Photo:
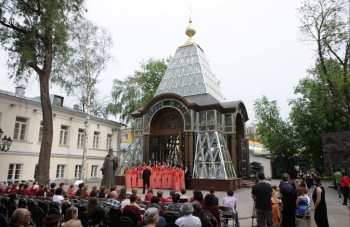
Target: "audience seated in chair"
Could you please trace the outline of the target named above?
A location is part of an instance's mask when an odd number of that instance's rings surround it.
[[[17,208],[13,213],[11,217],[11,223],[13,223],[13,225],[11,226],[16,227],[25,226],[29,225],[31,215],[29,211],[30,210],[28,210],[24,208]]]
[[[201,220],[197,217],[192,215],[193,211],[194,211],[192,203],[188,202],[187,202],[183,204],[181,208],[181,212],[184,216],[177,219],[175,222],[179,227],[201,227]]]
[[[169,211],[176,212],[181,214],[181,209],[180,211],[181,205],[179,202],[180,196],[177,192],[176,194],[172,196],[173,203],[171,204],[169,204],[168,208],[167,206],[167,211]]]

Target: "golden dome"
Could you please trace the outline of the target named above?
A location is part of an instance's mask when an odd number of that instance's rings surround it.
[[[195,44],[195,42],[192,38],[196,33],[195,29],[192,25],[192,20],[190,19],[189,23],[190,23],[186,30],[186,35],[190,37],[187,41],[186,44]]]

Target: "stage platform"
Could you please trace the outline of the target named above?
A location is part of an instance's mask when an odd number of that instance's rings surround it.
[[[243,187],[243,179],[241,178],[238,178],[234,179],[225,180],[219,179],[190,179],[190,189],[194,190],[196,189],[205,190],[209,190],[210,187],[214,187],[216,191],[226,191],[230,189],[234,190],[234,191],[239,189]],[[123,176],[115,176],[117,185],[125,185],[125,177]]]

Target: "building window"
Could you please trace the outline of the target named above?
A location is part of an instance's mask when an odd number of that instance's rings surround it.
[[[79,129],[78,134],[78,136],[77,147],[83,147],[85,138],[85,129]]]
[[[129,134],[128,133],[124,133],[123,136],[123,141],[125,142],[129,140],[128,138]]]
[[[93,147],[94,149],[98,149],[99,147],[100,136],[100,132],[94,132],[93,143]]]
[[[20,180],[22,169],[22,164],[9,164],[8,176],[7,179],[10,180]]]
[[[65,167],[67,166],[63,165],[57,165],[56,178],[64,178],[65,176]]]
[[[38,142],[41,143],[42,141],[43,127],[43,121],[41,121],[40,126],[39,133],[39,137]]]
[[[109,150],[107,149],[112,148],[112,134],[107,134],[107,140],[106,149]]]
[[[68,145],[68,139],[69,127],[67,126],[61,125],[60,135],[60,139],[59,144],[62,145]]]
[[[98,167],[97,165],[92,165],[91,170],[91,177],[97,177],[97,173]]]
[[[79,178],[81,173],[81,170],[82,166],[80,165],[75,165],[75,176],[74,174],[75,178]]]
[[[16,117],[16,119],[14,133],[13,139],[16,140],[26,140],[27,125],[28,119],[20,117]]]

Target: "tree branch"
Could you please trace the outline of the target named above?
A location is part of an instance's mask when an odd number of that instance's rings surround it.
[[[16,31],[20,32],[24,34],[29,34],[30,32],[28,31],[17,27],[12,24],[8,24],[1,20],[0,19],[0,24],[8,28],[10,28]]]
[[[40,17],[41,14],[39,10],[33,8],[27,3],[23,0],[20,0],[23,4],[27,6],[28,8],[34,12],[36,12]],[[37,1],[37,5],[38,3],[40,1]],[[40,2],[39,5],[40,7]]]

